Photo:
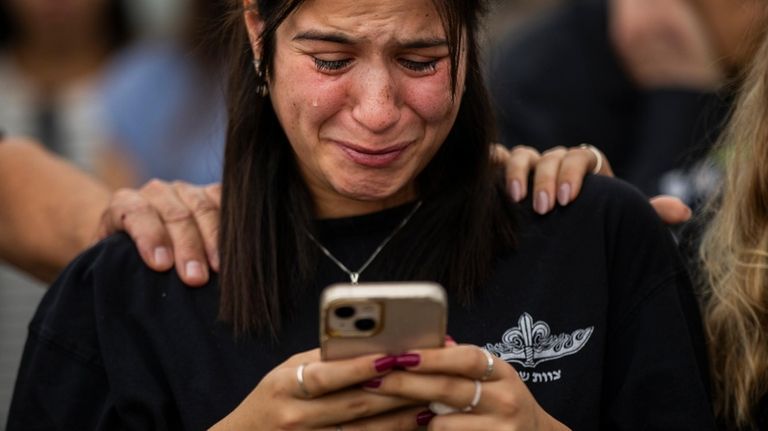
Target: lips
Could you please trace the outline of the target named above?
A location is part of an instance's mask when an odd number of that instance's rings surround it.
[[[403,154],[410,144],[405,144],[393,146],[383,149],[369,149],[345,143],[336,143],[339,147],[346,155],[353,162],[366,167],[377,168],[384,168],[394,163]]]

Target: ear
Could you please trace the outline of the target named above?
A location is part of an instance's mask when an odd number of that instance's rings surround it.
[[[254,56],[254,58],[259,59],[261,58],[261,35],[265,26],[264,22],[258,12],[256,0],[243,0],[244,6],[244,18]]]

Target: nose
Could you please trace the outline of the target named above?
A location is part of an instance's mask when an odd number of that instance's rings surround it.
[[[382,133],[394,126],[399,120],[401,115],[397,84],[389,70],[385,67],[373,67],[368,69],[359,78],[356,86],[357,90],[352,115],[357,122],[373,133]]]

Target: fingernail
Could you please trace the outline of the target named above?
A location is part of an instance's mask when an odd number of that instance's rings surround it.
[[[558,203],[562,206],[566,206],[570,202],[571,194],[571,185],[568,183],[563,183],[560,187],[558,193],[557,200],[558,198]]]
[[[169,250],[165,247],[157,247],[154,251],[154,260],[156,265],[164,267],[172,265],[172,261]]]
[[[522,188],[521,183],[517,180],[513,180],[511,183],[511,192],[512,198],[515,202],[519,202],[522,198]]]
[[[390,370],[397,365],[397,358],[393,356],[387,356],[378,359],[374,361],[374,366],[377,372],[381,373],[382,372]]]
[[[446,334],[445,339],[446,344],[450,343],[452,344],[456,344],[456,342],[453,337],[449,336],[451,335],[447,335]]]
[[[186,263],[185,269],[187,277],[196,279],[200,279],[204,278],[204,274],[202,266],[200,262],[196,261],[190,261]]]
[[[534,200],[534,209],[538,214],[542,215],[546,214],[549,208],[549,198],[548,194],[544,191],[540,191],[536,196]]]
[[[404,354],[396,357],[396,362],[397,366],[404,367],[414,367],[420,364],[421,358],[419,354],[408,353],[410,354]]]
[[[366,388],[370,388],[375,389],[380,387],[382,383],[383,379],[379,377],[370,380],[364,383],[362,386]]]
[[[429,424],[432,419],[436,416],[433,412],[432,412],[428,410],[421,412],[417,415],[416,422],[418,426],[425,426]]]

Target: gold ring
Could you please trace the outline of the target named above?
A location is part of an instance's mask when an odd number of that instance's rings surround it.
[[[480,350],[485,356],[487,361],[485,370],[483,374],[480,379],[482,381],[488,380],[491,376],[494,370],[495,360],[494,355],[484,348],[480,348]]]
[[[600,151],[594,146],[589,144],[583,143],[577,148],[589,150],[595,155],[596,161],[596,165],[592,172],[594,174],[598,174],[603,166],[603,157]]]
[[[304,374],[305,369],[308,363],[303,363],[297,368],[296,375],[296,379],[301,392],[307,398],[311,398],[311,396],[305,385]]]

